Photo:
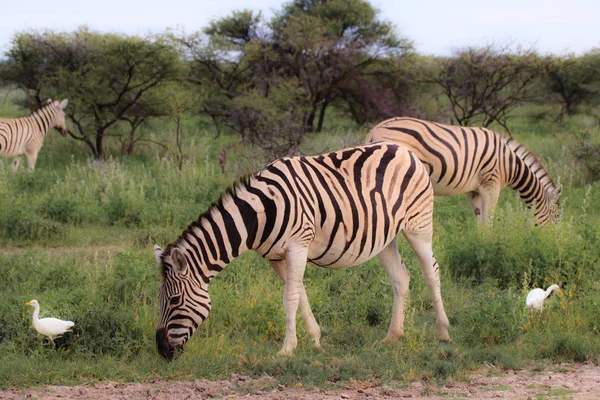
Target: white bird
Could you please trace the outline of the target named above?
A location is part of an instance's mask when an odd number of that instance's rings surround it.
[[[556,290],[560,290],[560,286],[553,284],[545,291],[540,288],[536,288],[530,291],[527,296],[526,301],[526,306],[531,309],[537,309],[542,310],[544,301],[551,293],[552,291]]]
[[[26,303],[26,305],[30,305],[34,307],[33,318],[33,327],[41,334],[50,338],[51,341],[54,345],[53,336],[62,334],[66,332],[71,332],[70,328],[74,326],[74,322],[70,321],[66,321],[55,318],[45,318],[39,319],[39,314],[40,308],[39,304],[37,300],[32,300]]]

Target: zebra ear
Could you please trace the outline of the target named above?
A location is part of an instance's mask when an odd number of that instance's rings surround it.
[[[162,260],[162,253],[163,253],[162,249],[159,245],[155,244],[154,247],[154,252],[156,260],[160,263]]]
[[[178,248],[174,248],[171,253],[172,264],[177,270],[179,274],[185,274],[187,271],[187,262],[183,253]]]
[[[68,99],[64,99],[60,104],[61,109],[65,109],[68,104]]]

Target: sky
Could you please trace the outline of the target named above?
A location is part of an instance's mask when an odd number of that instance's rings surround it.
[[[399,36],[411,40],[419,54],[450,55],[453,51],[469,46],[517,44],[527,48],[533,48],[544,54],[583,53],[600,45],[600,0],[503,0],[497,1],[471,0],[370,0],[371,4],[380,10],[379,18],[393,23]],[[283,0],[64,0],[53,1],[31,0],[25,1],[5,0],[0,9],[0,52],[7,51],[14,33],[29,29],[37,30],[47,28],[57,31],[73,31],[83,24],[96,31],[142,35],[162,32],[169,28],[178,28],[190,33],[201,30],[212,20],[227,16],[234,10],[249,9],[263,12],[263,16],[269,18],[287,2]]]

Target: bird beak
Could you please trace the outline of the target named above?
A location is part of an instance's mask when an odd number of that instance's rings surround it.
[[[32,305],[32,302],[30,301],[26,303],[24,304],[26,305]]]

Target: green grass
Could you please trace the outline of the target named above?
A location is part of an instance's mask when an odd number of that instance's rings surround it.
[[[464,197],[436,198],[434,251],[442,269],[442,292],[454,342],[443,345],[436,343],[432,302],[412,251],[403,239],[398,244],[412,275],[405,325],[406,335],[397,345],[381,345],[391,316],[392,292],[385,273],[376,260],[352,269],[332,271],[309,266],[305,279],[311,306],[323,332],[321,351],[315,349],[299,323],[299,346],[293,357],[277,357],[284,335],[283,286],[265,261],[253,253],[243,254],[211,283],[212,313],[186,346],[186,351],[169,364],[157,355],[154,342],[160,280],[151,245],[170,243],[240,175],[260,168],[270,160],[253,147],[239,148],[229,155],[229,175],[220,175],[217,159],[218,150],[236,138],[226,133],[214,140],[215,133],[195,120],[186,122],[186,163],[181,173],[173,156],[160,147],[143,146],[135,157],[119,158],[117,140],[107,146],[112,157],[102,163],[91,162],[83,145],[51,132],[41,152],[35,173],[11,172],[8,160],[0,160],[0,388],[58,384],[83,384],[104,381],[148,381],[158,377],[169,379],[227,378],[234,373],[253,375],[269,374],[285,385],[327,386],[329,381],[356,379],[399,387],[415,379],[438,381],[463,378],[487,363],[505,369],[528,367],[541,369],[552,363],[600,360],[600,247],[600,182],[590,182],[569,149],[574,139],[567,133],[585,123],[574,118],[564,129],[545,123],[538,126],[519,119],[514,135],[542,159],[552,175],[564,184],[561,221],[542,230],[532,225],[531,216],[513,191],[503,191],[494,228],[479,228]],[[329,131],[307,137],[301,153],[312,154],[360,143],[368,130],[350,125],[335,115]],[[41,304],[41,315],[73,319],[75,330],[57,340],[57,350],[31,328],[31,309],[23,304],[35,297]],[[528,289],[559,282],[564,294],[551,296],[543,314],[530,315],[523,305]],[[159,121],[145,128],[147,136],[165,141],[170,128],[167,122]],[[22,109],[0,101],[0,115],[26,115]]]

